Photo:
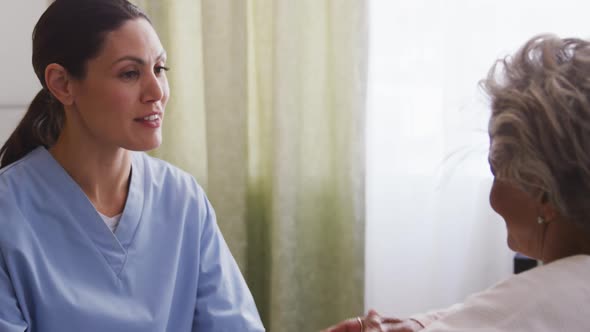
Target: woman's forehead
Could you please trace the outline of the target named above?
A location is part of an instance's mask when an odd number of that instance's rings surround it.
[[[148,21],[140,18],[140,19],[131,20],[127,22],[118,29],[108,33],[105,38],[103,47],[98,57],[107,62],[113,63],[124,57],[130,57],[140,59],[145,62],[157,61],[165,57],[165,53],[156,32]]]

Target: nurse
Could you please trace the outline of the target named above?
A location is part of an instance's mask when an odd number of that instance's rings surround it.
[[[34,99],[20,124],[0,151],[0,332],[101,331],[115,332],[264,331],[251,294],[217,226],[214,212],[203,191],[191,176],[165,162],[150,157],[142,152],[158,147],[162,141],[161,129],[170,92],[166,76],[166,53],[147,16],[139,9],[125,0],[55,0],[39,19],[33,34],[33,67],[43,87]]]

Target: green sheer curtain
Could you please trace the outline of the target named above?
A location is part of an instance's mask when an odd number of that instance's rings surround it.
[[[164,124],[164,144],[154,154],[191,172],[205,188],[216,210],[221,229],[252,291],[268,331],[316,331],[338,321],[363,312],[364,274],[364,139],[366,60],[366,2],[356,0],[321,1],[315,0],[143,0],[135,1],[149,13],[169,54],[171,98]]]

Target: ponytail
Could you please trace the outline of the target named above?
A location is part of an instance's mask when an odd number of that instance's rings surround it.
[[[42,89],[34,98],[20,123],[0,150],[0,169],[20,159],[39,146],[50,147],[55,143],[63,127],[65,119],[63,105],[53,97],[47,89]]]

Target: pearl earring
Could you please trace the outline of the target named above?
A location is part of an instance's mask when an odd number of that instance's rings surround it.
[[[537,220],[538,224],[542,224],[546,223],[546,221],[542,216],[538,216]]]

